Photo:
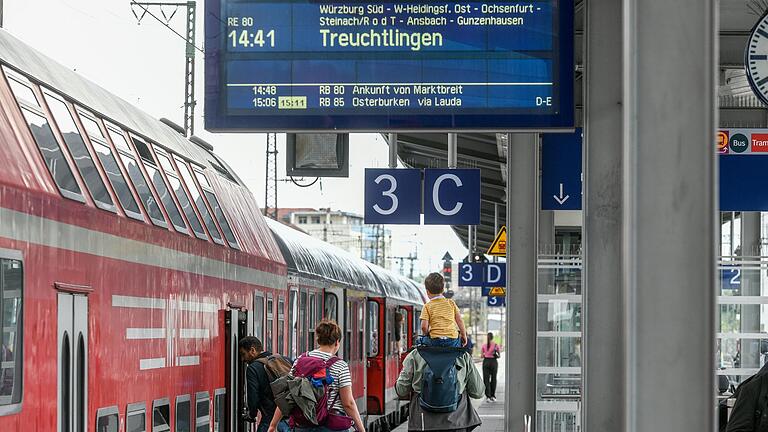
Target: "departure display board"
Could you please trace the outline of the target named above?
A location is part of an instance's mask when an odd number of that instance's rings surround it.
[[[500,1],[412,1],[406,2],[287,0],[207,0],[205,17],[206,129],[213,131],[445,131],[466,130],[489,131],[565,129],[574,127],[573,68],[573,0]]]

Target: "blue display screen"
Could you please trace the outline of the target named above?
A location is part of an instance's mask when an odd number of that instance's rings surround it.
[[[338,130],[342,131],[485,130],[568,128],[574,127],[573,86],[573,0],[436,2],[312,1],[206,0],[206,128],[213,131],[242,131]]]

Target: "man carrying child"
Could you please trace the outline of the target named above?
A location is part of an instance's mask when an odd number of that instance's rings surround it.
[[[422,311],[420,317],[422,334],[421,343],[425,345],[444,347],[464,347],[467,342],[467,333],[459,309],[453,300],[444,297],[444,277],[438,273],[430,273],[425,280],[425,286],[429,299]]]

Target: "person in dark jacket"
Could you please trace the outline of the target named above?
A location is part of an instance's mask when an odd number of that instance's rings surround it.
[[[768,396],[768,362],[761,370],[746,381],[739,385],[736,392],[737,398],[728,421],[726,432],[768,432],[768,405],[764,397]],[[763,400],[759,400],[762,394]]]
[[[246,371],[246,389],[248,414],[250,418],[255,420],[260,412],[261,418],[257,427],[257,432],[266,432],[275,413],[276,407],[268,376],[264,365],[257,359],[270,357],[272,353],[263,350],[262,342],[257,338],[250,335],[241,339],[239,343],[240,360],[248,364]],[[278,425],[278,432],[290,432],[290,428],[284,419]]]

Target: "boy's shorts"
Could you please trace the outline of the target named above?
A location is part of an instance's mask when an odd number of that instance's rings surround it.
[[[451,338],[445,337],[431,338],[425,335],[420,335],[420,340],[416,343],[427,346],[440,347],[454,347],[458,348],[462,347],[460,338]]]

